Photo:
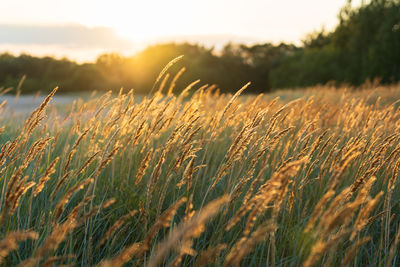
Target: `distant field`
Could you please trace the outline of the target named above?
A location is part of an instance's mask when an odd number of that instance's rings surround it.
[[[8,113],[19,116],[20,115],[28,115],[38,107],[42,103],[46,96],[40,95],[41,96],[29,95],[21,95],[17,98],[13,95],[4,95],[0,97],[0,102],[6,101],[5,108],[7,109]],[[52,100],[52,104],[58,106],[64,106],[71,105],[75,99],[76,100],[83,96],[76,95],[78,96],[67,95],[62,95],[60,96],[54,96]],[[82,98],[87,99],[86,94]]]
[[[25,118],[27,116],[37,108],[43,102],[47,95],[37,95],[31,94],[18,96],[6,94],[0,96],[0,103],[5,102],[3,109],[3,113],[7,113],[7,116],[13,116],[21,118]],[[54,95],[49,103],[49,106],[56,109],[58,113],[65,113],[70,110],[74,102],[78,102],[75,104],[80,104],[91,99],[94,99],[98,97],[98,94],[92,94],[84,92],[85,93],[76,93],[62,94]],[[142,100],[144,96],[142,95],[137,95],[135,101],[136,103]],[[117,97],[116,93],[114,97]]]
[[[400,144],[400,85],[384,87],[368,87],[356,89],[317,87],[294,91],[287,90],[265,95],[244,95],[244,87],[234,95],[222,95],[208,87],[175,95],[158,92],[149,97],[137,97],[131,92],[90,96],[58,96],[55,91],[47,97],[20,96],[18,100],[4,95],[0,100],[8,100],[1,109],[0,164],[1,207],[0,212],[0,261],[5,266],[56,266],[64,264],[75,266],[206,266],[389,266],[399,266],[400,218],[399,188]]]

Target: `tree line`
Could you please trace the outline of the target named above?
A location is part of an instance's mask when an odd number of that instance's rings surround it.
[[[15,87],[23,75],[27,77],[22,87],[23,93],[49,90],[58,85],[62,92],[76,92],[84,90],[118,90],[122,88],[133,88],[140,93],[147,93],[161,69],[173,58],[180,55],[185,55],[184,59],[170,69],[171,79],[185,65],[186,70],[177,82],[177,90],[181,90],[188,84],[195,80],[200,79],[202,83],[215,84],[224,92],[235,91],[248,81],[253,83],[248,92],[265,92],[279,88],[291,88],[309,86],[331,82],[359,85],[368,80],[378,79],[383,83],[392,83],[400,80],[400,0],[372,0],[357,7],[353,7],[350,0],[339,12],[339,24],[331,31],[320,30],[306,36],[301,45],[282,43],[277,45],[270,43],[253,45],[235,44],[228,44],[220,51],[195,44],[184,43],[180,44],[173,43],[153,45],[141,52],[129,57],[125,57],[117,54],[101,54],[94,63],[79,64],[67,59],[57,59],[49,57],[36,57],[29,55],[14,56],[8,53],[0,54],[0,85],[6,87]]]

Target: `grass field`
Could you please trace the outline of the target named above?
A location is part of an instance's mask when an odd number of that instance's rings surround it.
[[[10,117],[3,106],[1,119],[0,178],[1,193],[0,204],[0,260],[3,265],[35,266],[78,265],[86,266],[161,266],[205,266],[318,266],[392,266],[399,265],[400,217],[398,176],[400,161],[400,102],[400,85],[354,89],[318,87],[294,91],[280,91],[272,95],[240,96],[245,87],[233,95],[222,95],[212,87],[188,90],[179,95],[168,94],[170,88],[161,88],[155,94],[137,101],[132,91],[117,95],[107,94],[57,108],[49,103],[55,90],[26,119]]]

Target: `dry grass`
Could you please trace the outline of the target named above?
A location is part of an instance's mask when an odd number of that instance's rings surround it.
[[[400,230],[398,177],[400,161],[400,132],[399,85],[351,90],[322,87],[280,92],[283,101],[271,95],[239,96],[248,84],[232,96],[218,93],[215,87],[203,86],[194,91],[195,81],[182,95],[172,95],[177,77],[167,86],[168,75],[166,67],[155,84],[155,94],[137,102],[132,91],[114,96],[109,93],[86,102],[79,101],[71,105],[67,117],[48,105],[56,90],[23,122],[3,115],[0,152],[1,222],[0,261],[5,265],[35,266],[78,265],[120,266],[124,264],[152,266],[206,265],[229,266],[234,265],[303,266],[326,265],[388,266],[400,264],[399,251]],[[304,95],[293,101],[293,93]],[[169,88],[166,95],[161,94],[164,87]]]

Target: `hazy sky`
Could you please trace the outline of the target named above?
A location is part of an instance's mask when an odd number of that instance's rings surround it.
[[[337,15],[341,7],[345,4],[347,0],[192,0],[112,0],[70,0],[66,1],[54,0],[0,0],[0,27],[0,46],[0,50],[25,49],[29,52],[34,47],[46,50],[46,45],[50,53],[65,41],[63,34],[64,30],[69,31],[70,38],[82,38],[85,32],[91,36],[90,41],[95,44],[97,38],[110,39],[107,45],[94,45],[93,49],[117,50],[122,51],[134,50],[146,44],[159,40],[183,39],[201,41],[205,44],[212,44],[217,45],[222,42],[247,40],[249,42],[278,41],[298,42],[307,34],[324,26],[330,30],[337,22]],[[67,56],[73,50],[79,50],[79,43],[82,45],[81,49],[89,49],[81,41],[65,47]],[[124,44],[125,50],[120,47],[116,48],[109,44],[119,39]],[[51,42],[45,44],[39,40],[34,41],[36,35]],[[76,37],[70,31],[75,27],[79,33]],[[132,43],[132,49],[126,49],[126,42]],[[28,32],[36,32],[28,37],[22,37]],[[56,37],[53,32],[59,32]]]

